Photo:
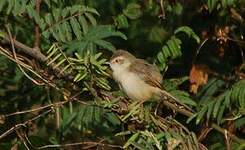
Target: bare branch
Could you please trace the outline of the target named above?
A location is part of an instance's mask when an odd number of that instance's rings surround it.
[[[6,118],[7,117],[13,116],[16,115],[21,115],[22,114],[34,112],[43,110],[44,109],[48,108],[62,105],[68,102],[69,101],[63,101],[55,103],[54,103],[43,106],[36,108],[28,110],[20,111],[4,115],[2,116]]]
[[[41,52],[34,48],[28,47],[30,46],[25,45],[22,43],[13,39],[13,42],[14,46],[20,49],[25,53],[31,56],[41,62],[45,62],[47,60],[46,56],[41,53]],[[4,35],[3,39],[9,43],[11,43],[11,39],[8,35]]]
[[[40,43],[40,29],[38,24],[36,24],[35,27],[35,40],[34,47],[35,49],[39,49]],[[36,0],[36,11],[39,16],[40,11],[40,7],[42,0]]]
[[[38,119],[39,118],[47,114],[52,111],[54,110],[50,109],[46,111],[41,114],[38,115],[22,123],[20,123],[12,127],[6,131],[2,134],[0,136],[0,140],[8,135],[14,131],[22,127],[26,127],[26,126],[28,123]]]

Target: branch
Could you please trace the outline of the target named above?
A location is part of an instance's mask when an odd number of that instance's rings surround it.
[[[34,48],[39,49],[40,43],[40,29],[38,24],[36,22],[35,29],[35,39]],[[42,0],[36,0],[36,11],[39,16],[40,11],[40,7]]]
[[[37,60],[41,62],[46,62],[47,60],[46,56],[36,49],[34,48],[28,47],[30,46],[25,45],[22,43],[13,39],[13,43],[15,47],[16,47],[26,54],[30,55],[31,56]],[[3,38],[6,41],[11,44],[11,39],[6,33]]]
[[[47,59],[47,58],[42,52],[41,54],[41,50],[39,51],[40,50],[36,48],[32,48],[14,39],[11,39],[8,35],[3,33],[3,40],[10,44],[11,44],[11,40],[13,44],[13,45],[20,50],[26,54],[32,57],[42,63],[46,63]],[[68,74],[64,72],[61,72],[62,69],[53,67],[55,66],[54,64],[50,64],[51,69],[56,73],[56,76],[61,77],[67,78],[68,80],[72,80],[73,82],[73,76]]]
[[[69,101],[61,101],[59,102],[58,102],[46,105],[36,108],[28,110],[20,111],[4,115],[2,116],[5,118],[16,115],[21,115],[22,114],[34,112],[43,110],[44,109],[53,107],[62,105],[68,102]]]

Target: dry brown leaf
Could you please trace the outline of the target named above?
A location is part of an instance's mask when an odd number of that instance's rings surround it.
[[[5,123],[5,119],[4,115],[0,115],[0,124],[4,124]]]
[[[207,65],[203,64],[194,64],[192,67],[191,71],[190,72],[189,78],[190,82],[190,92],[194,93],[195,95],[197,92],[199,87],[206,84],[208,80],[208,74],[210,71],[209,72],[209,67]]]
[[[215,28],[215,32],[216,40],[221,44],[222,44],[226,43],[228,39],[228,35],[230,31],[230,27],[228,26],[224,26],[226,27],[217,27]]]

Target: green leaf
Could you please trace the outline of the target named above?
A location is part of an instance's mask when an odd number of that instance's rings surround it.
[[[28,14],[31,18],[34,18],[35,22],[39,24],[40,20],[40,17],[36,10],[32,7],[33,6],[28,5],[26,7]]]
[[[81,9],[81,5],[73,5],[70,10],[70,15],[73,15],[78,13]]]
[[[228,93],[226,94],[225,99],[223,103],[223,105],[225,105],[228,109],[230,106],[231,92],[230,90],[226,92]]]
[[[59,38],[62,42],[66,42],[65,32],[67,31],[63,30],[62,25],[60,26],[56,26],[54,27],[59,28],[57,29]]]
[[[11,14],[10,13],[14,6],[14,0],[9,0],[11,1],[7,1],[9,2],[8,5],[7,10],[7,14]]]
[[[106,118],[112,125],[117,126],[121,124],[121,121],[119,119],[114,113],[110,112],[111,113],[106,113]]]
[[[84,16],[79,16],[78,19],[82,27],[84,33],[85,35],[88,31],[88,24]]]
[[[65,46],[65,49],[66,47],[68,52],[73,52],[78,51],[80,55],[81,54],[83,53],[83,52],[86,48],[88,46],[88,42],[86,41],[72,41]]]
[[[235,128],[239,128],[237,129],[244,127],[245,123],[245,117],[244,116],[236,120],[235,121]]]
[[[4,0],[0,0],[0,13],[2,11],[4,6],[6,3],[6,1]]]
[[[162,47],[162,52],[165,59],[169,59],[167,58],[171,56],[171,53],[169,47],[167,47],[166,45]]]
[[[71,41],[72,39],[72,33],[70,32],[72,32],[69,24],[67,23],[69,22],[65,22],[61,24],[62,31],[64,32],[64,35],[67,41]]]
[[[222,102],[224,98],[224,95],[221,95],[217,100],[214,107],[213,113],[213,117],[216,118],[217,115]]]
[[[56,22],[58,22],[60,20],[61,12],[59,9],[52,9],[52,14],[55,21]]]
[[[238,93],[235,94],[237,94],[236,97],[238,99],[239,103],[242,108],[245,108],[245,80],[241,80],[241,82],[240,80],[234,88],[238,90],[233,91]]]
[[[215,104],[214,105],[215,101],[213,101],[211,102],[207,105],[208,110],[207,113],[207,119],[209,120],[211,116],[211,114],[213,111],[214,106]]]
[[[168,35],[167,31],[164,30],[164,28],[156,26],[155,26],[151,28],[149,35],[149,40],[156,43],[162,43],[167,37],[167,33]]]
[[[123,148],[124,149],[126,149],[131,143],[132,145],[132,141],[133,142],[139,137],[140,133],[138,132],[134,134],[133,134],[124,145]]]
[[[217,120],[218,124],[220,124],[222,120],[223,114],[226,107],[223,105],[219,108],[218,117],[217,115]]]
[[[157,55],[157,57],[160,63],[165,63],[166,61],[164,58],[163,53],[159,52]]]
[[[52,25],[53,19],[52,15],[48,13],[45,17],[45,21],[50,27]]]
[[[93,26],[96,26],[97,24],[97,22],[96,19],[93,17],[94,16],[89,13],[85,13],[85,15]]]
[[[80,25],[76,19],[75,18],[71,18],[70,20],[71,26],[75,35],[76,35],[77,39],[80,40],[82,39],[82,34]]]
[[[183,12],[183,7],[181,3],[177,2],[174,6],[173,4],[173,12],[177,15],[181,15]]]
[[[215,7],[216,7],[218,0],[207,0],[207,5],[210,13],[211,12],[212,12]]]
[[[196,116],[197,118],[198,113],[193,114],[191,117],[189,117],[186,122],[186,123],[190,123]]]
[[[200,39],[190,27],[186,26],[184,26],[177,28],[174,32],[174,34],[178,34],[178,33],[182,32],[186,33],[189,37],[191,37],[195,39],[197,43],[200,43]]]
[[[178,47],[176,46],[172,40],[168,40],[167,43],[167,44],[172,55],[171,55],[173,59],[178,57],[178,52],[175,51],[178,51]]]
[[[101,26],[92,27],[90,31],[86,36],[88,38],[92,40],[96,39],[100,39],[107,38],[113,36],[121,37],[122,38],[126,40],[127,38],[123,33],[116,31],[115,30],[113,26],[107,25],[99,25]]]
[[[103,48],[107,49],[111,51],[115,51],[116,49],[111,43],[103,40],[98,40],[94,41],[95,43]]]
[[[196,123],[197,124],[199,124],[202,119],[203,119],[204,115],[206,112],[208,108],[204,106],[201,110],[202,111],[199,111],[197,116]]]
[[[62,10],[61,15],[63,18],[66,18],[69,14],[71,7],[67,6],[69,7],[66,7]]]
[[[83,6],[82,4],[81,9],[83,11],[89,12],[95,14],[99,16],[99,14],[97,10],[93,8],[87,6]]]
[[[132,19],[136,19],[140,17],[142,13],[140,9],[141,9],[141,6],[135,3],[131,3],[127,5],[126,9],[123,10],[123,14],[129,18]]]
[[[15,17],[19,12],[21,9],[21,5],[19,0],[14,0],[15,6],[14,4],[13,13]]]
[[[118,15],[115,19],[116,20],[114,20],[116,25],[119,29],[124,28],[128,28],[129,26],[129,24],[127,18],[126,19],[125,15],[121,14],[122,15]]]
[[[196,106],[197,105],[196,102],[191,99],[189,94],[186,92],[178,90],[172,90],[171,93],[172,94],[179,99],[181,99],[179,100],[185,104],[191,105],[192,106]]]

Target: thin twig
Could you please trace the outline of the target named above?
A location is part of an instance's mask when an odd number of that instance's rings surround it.
[[[50,109],[46,111],[41,114],[38,115],[22,123],[20,123],[12,127],[6,131],[2,134],[0,136],[0,140],[8,135],[14,131],[22,127],[26,127],[26,126],[28,123],[33,121],[47,114],[52,111],[54,110]]]
[[[17,57],[15,48],[13,40],[12,35],[8,27],[9,26],[6,26],[10,39],[12,51],[13,52],[13,56],[16,61],[17,65],[24,75],[34,83],[38,85],[40,84],[34,79],[26,73],[19,63],[19,61]]]
[[[199,54],[201,49],[204,45],[209,39],[210,38],[206,38],[206,40],[205,38],[199,46],[196,52],[192,61],[192,64],[194,64],[197,58],[198,54]]]
[[[47,59],[47,58],[42,52],[41,54],[41,50],[37,50],[36,48],[32,48],[14,39],[12,39],[12,41],[15,47],[16,47],[26,54],[37,60],[42,63],[46,63]],[[64,77],[68,79],[72,79],[73,78],[72,75],[67,74],[63,72],[61,73],[60,74],[61,70],[60,68],[54,68],[54,66],[52,63],[50,66],[55,72],[55,73],[59,75],[59,77]],[[3,37],[4,41],[5,41],[11,44],[11,38],[6,34],[2,34],[4,35]]]
[[[100,146],[104,146],[102,147],[106,146],[110,147],[115,148],[123,149],[122,146],[117,145],[107,144],[96,142],[89,141],[85,142],[81,142],[73,143],[64,144],[48,145],[37,147],[33,147],[36,149],[40,149],[55,148],[68,147],[82,145],[91,145]]]
[[[72,143],[62,144],[50,145],[46,145],[38,147],[33,145],[26,134],[24,134],[25,141],[29,143],[30,146],[31,144],[32,148],[37,149],[41,149],[54,148],[69,147],[81,145],[88,145],[88,147],[82,149],[86,149],[91,148],[97,146],[104,146],[102,147],[106,146],[110,147],[115,148],[123,149],[122,146],[118,145],[107,144],[101,143],[105,141],[105,139],[102,139],[98,142],[89,141],[83,142],[78,142]]]
[[[7,117],[13,116],[16,115],[21,115],[22,114],[34,112],[43,110],[44,109],[56,106],[59,106],[64,104],[68,102],[69,101],[62,101],[60,102],[55,103],[51,104],[50,104],[36,108],[27,110],[21,111],[16,112],[4,115],[2,116],[6,118]]]
[[[22,130],[20,129],[18,130],[16,130],[17,135],[20,139],[24,145],[27,150],[30,150],[30,148],[29,148],[25,139],[26,138],[23,138],[22,134]]]
[[[164,21],[166,18],[166,16],[164,8],[164,4],[163,0],[160,0],[160,3],[161,11],[162,12],[160,16]]]

